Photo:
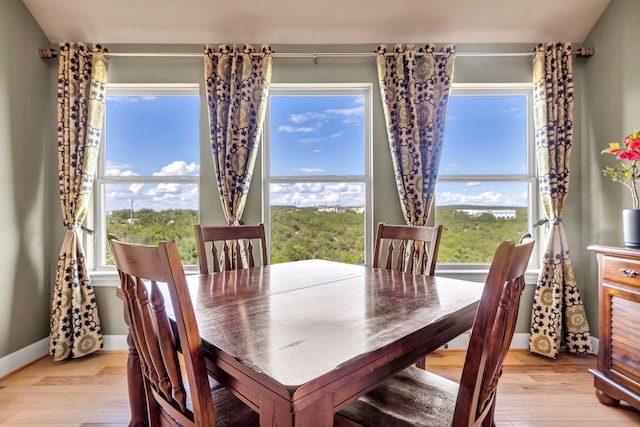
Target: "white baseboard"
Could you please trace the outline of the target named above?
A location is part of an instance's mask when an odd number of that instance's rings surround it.
[[[48,354],[49,339],[48,337],[21,349],[1,358],[0,359],[0,378],[5,376],[39,359]]]
[[[5,376],[47,355],[49,340],[47,337],[37,342],[4,357],[0,358],[0,378]],[[129,349],[126,340],[126,335],[105,335],[103,338],[103,350],[118,350],[125,351]],[[512,341],[511,348],[516,349],[528,349],[529,339],[530,333],[516,333]],[[467,349],[469,338],[469,333],[464,333],[448,343],[447,348],[452,349]],[[594,354],[598,354],[599,342],[598,338],[591,336],[594,349]]]
[[[529,341],[530,333],[515,333],[510,348],[515,349],[529,349]],[[467,348],[469,341],[469,332],[466,332],[457,337],[446,345],[447,349],[463,350]]]
[[[126,341],[127,337],[126,335],[104,335],[103,338],[103,350],[128,350],[128,346]]]
[[[515,333],[510,347],[512,349],[529,349],[529,343],[530,333]],[[468,332],[459,336],[447,344],[447,349],[456,349],[458,350],[467,348],[469,340],[469,334]],[[594,354],[598,354],[599,345],[599,341],[597,337],[591,336],[592,345]]]
[[[0,358],[0,378],[10,374],[39,359],[48,355],[49,343],[48,337],[26,347]],[[126,335],[107,335],[103,337],[103,350],[128,350],[126,339]]]

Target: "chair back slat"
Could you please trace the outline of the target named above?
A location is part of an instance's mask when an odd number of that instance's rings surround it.
[[[437,261],[437,255],[443,226],[439,225],[431,227],[400,225],[388,225],[380,223],[377,231],[374,252],[373,267],[377,268],[381,266],[381,260],[385,259],[385,268],[406,272],[430,275],[434,274]]]
[[[253,225],[207,226],[196,224],[194,228],[198,253],[198,261],[201,274],[208,274],[210,265],[212,271],[217,272],[224,270],[238,270],[268,264],[265,229],[263,224]],[[210,245],[211,261],[207,259],[206,245]],[[254,250],[254,244],[260,246],[259,260]]]
[[[157,247],[124,243],[110,237],[110,243],[114,259],[121,281],[121,288],[125,301],[125,317],[136,349],[140,357],[150,425],[159,425],[171,420],[177,425],[194,426],[216,426],[215,410],[209,384],[201,341],[181,260],[176,246],[170,242],[161,242]],[[175,319],[180,348],[177,344],[166,309],[163,294],[160,288],[162,282],[167,286]],[[188,388],[185,384],[180,360],[182,360]]]
[[[469,426],[478,425],[490,414],[489,419],[493,419],[493,412],[495,408],[495,398],[498,381],[502,373],[502,368],[514,334],[520,300],[524,287],[524,276],[534,245],[534,241],[518,244],[508,241],[502,243],[496,251],[487,277],[480,303],[472,329],[460,383],[452,425]]]

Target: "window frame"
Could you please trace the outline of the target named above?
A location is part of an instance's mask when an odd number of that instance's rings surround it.
[[[85,247],[92,249],[87,254],[93,262],[92,271],[99,273],[109,273],[115,271],[115,266],[105,264],[106,256],[105,250],[106,244],[106,216],[104,200],[105,194],[105,186],[111,184],[125,184],[130,183],[153,184],[165,183],[180,184],[195,184],[200,192],[200,172],[196,175],[168,176],[150,176],[146,175],[124,176],[105,176],[107,164],[106,153],[107,140],[106,129],[107,112],[105,110],[105,122],[102,133],[96,172],[95,185],[93,193],[93,203],[87,219],[93,224],[92,234],[86,238]],[[197,83],[106,83],[106,96],[197,96],[201,106],[201,85]],[[198,196],[198,204],[197,209],[200,213],[200,196]],[[200,156],[200,141],[198,141],[197,151]],[[200,111],[197,119],[200,121]]]
[[[362,183],[365,187],[365,222],[364,237],[365,242],[364,253],[365,265],[370,265],[372,260],[373,200],[372,153],[372,128],[373,124],[372,101],[373,84],[369,83],[275,83],[270,86],[262,138],[262,168],[263,200],[263,218],[270,256],[271,203],[270,198],[270,184],[320,183]],[[315,175],[311,176],[289,175],[271,175],[270,152],[270,122],[271,96],[362,96],[364,100],[364,175]]]
[[[528,189],[529,199],[527,209],[527,228],[537,242],[528,269],[531,274],[539,268],[539,258],[541,243],[544,236],[542,227],[536,226],[537,220],[542,214],[539,202],[538,179],[536,174],[534,129],[533,118],[533,83],[452,83],[449,97],[456,96],[502,96],[517,95],[526,97],[526,174],[481,175],[467,174],[449,175],[439,174],[437,179],[436,190],[440,182],[456,183],[471,182],[514,182],[525,183]],[[438,273],[475,273],[486,272],[491,264],[488,263],[477,264],[461,263],[443,263],[438,261]],[[434,197],[434,206],[435,220],[437,224],[437,205]]]

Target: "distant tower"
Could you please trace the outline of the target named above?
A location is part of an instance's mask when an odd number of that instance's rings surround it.
[[[135,220],[134,217],[133,201],[133,197],[131,198],[130,211],[130,218],[128,219],[128,223],[133,224]]]

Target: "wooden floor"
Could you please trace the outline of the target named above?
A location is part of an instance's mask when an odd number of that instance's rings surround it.
[[[91,427],[126,426],[129,418],[125,370],[126,352],[102,352],[80,359],[54,363],[48,356],[27,367],[0,380],[0,426],[28,426]],[[563,354],[555,361],[532,354],[524,350],[510,351],[499,386],[496,419],[498,427],[515,426],[519,427],[530,426],[548,427],[557,426],[604,426],[609,427],[640,426],[640,413],[624,404],[618,407],[608,407],[599,403],[595,397],[592,378],[587,369],[595,366],[595,356],[577,357]],[[430,370],[458,381],[465,352],[456,350],[438,351],[430,356],[427,363]]]

